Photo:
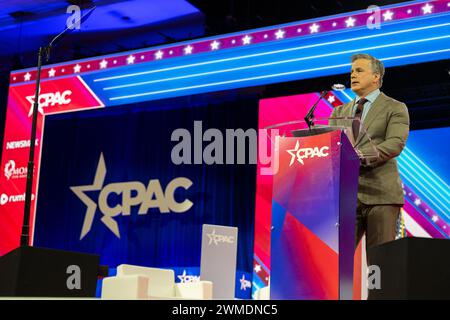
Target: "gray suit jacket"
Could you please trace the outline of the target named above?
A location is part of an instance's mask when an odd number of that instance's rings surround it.
[[[396,204],[400,205],[404,204],[404,199],[402,185],[399,174],[395,157],[399,155],[404,148],[409,132],[409,115],[406,105],[387,96],[383,93],[380,93],[363,121],[363,125],[379,153],[379,157],[370,162],[370,164],[362,164],[360,168],[358,198],[361,202],[369,205],[386,204]],[[344,105],[338,107],[333,110],[332,117],[352,117],[352,109],[354,100]],[[367,135],[360,134],[355,142],[355,146],[364,153],[371,149]],[[330,125],[344,125],[338,120],[330,120]]]

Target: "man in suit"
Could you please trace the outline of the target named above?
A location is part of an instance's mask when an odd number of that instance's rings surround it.
[[[390,241],[395,240],[397,219],[404,201],[402,186],[395,157],[399,155],[404,148],[409,132],[409,117],[406,105],[387,96],[380,91],[384,72],[384,67],[381,61],[367,54],[356,54],[351,57],[351,89],[357,95],[355,100],[334,109],[331,117],[358,117],[367,134],[363,133],[363,129],[353,123],[352,132],[354,147],[361,159],[356,218],[355,243],[357,246],[365,231],[366,235],[366,248]],[[378,156],[365,159],[363,155],[371,154],[375,148]],[[330,125],[343,125],[343,121],[337,120],[330,120]],[[368,141],[370,136],[372,142]]]

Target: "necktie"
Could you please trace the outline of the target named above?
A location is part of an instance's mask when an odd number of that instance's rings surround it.
[[[362,98],[358,101],[357,106],[357,108],[355,114],[355,118],[361,119],[361,118],[363,111],[364,105],[368,100],[364,98]],[[352,129],[355,141],[358,138],[360,126],[360,122],[355,120],[352,124]]]

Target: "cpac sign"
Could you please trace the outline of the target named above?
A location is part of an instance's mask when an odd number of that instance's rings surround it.
[[[40,94],[38,100],[38,109],[39,113],[43,114],[43,108],[46,107],[58,105],[61,106],[66,105],[71,103],[71,99],[68,97],[72,94],[72,90],[66,90],[62,92]],[[26,99],[30,102],[31,106],[28,115],[30,118],[33,113],[33,107],[35,96],[27,96]]]
[[[186,212],[194,205],[188,198],[181,202],[177,202],[174,197],[175,191],[179,188],[189,189],[193,184],[190,179],[183,177],[176,178],[169,182],[164,191],[159,181],[155,179],[149,181],[147,186],[138,181],[114,183],[102,186],[106,175],[106,168],[103,155],[101,153],[93,184],[84,186],[75,186],[70,188],[87,207],[86,213],[80,237],[81,241],[91,229],[97,205],[93,200],[86,195],[85,191],[91,191],[100,190],[98,201],[98,206],[103,216],[100,220],[120,239],[120,234],[117,222],[113,218],[120,215],[127,216],[131,215],[131,207],[139,205],[138,215],[144,215],[148,213],[149,209],[154,208],[158,209],[162,213],[167,213],[172,212],[179,213]],[[108,197],[113,194],[121,196],[122,202],[112,207],[108,204]]]
[[[294,163],[295,159],[304,166],[304,162],[303,159],[319,157],[317,158],[326,157],[330,154],[328,152],[329,148],[328,146],[309,148],[299,148],[299,142],[297,139],[296,145],[294,149],[286,150],[292,157],[289,166],[290,166]]]

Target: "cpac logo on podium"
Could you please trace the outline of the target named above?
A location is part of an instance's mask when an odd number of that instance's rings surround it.
[[[66,90],[61,93],[61,92],[50,93],[40,94],[38,98],[38,112],[44,115],[43,108],[46,107],[58,105],[61,106],[70,104],[71,102],[70,95],[72,95],[72,90]],[[28,115],[30,118],[33,113],[33,107],[35,96],[27,96],[26,99],[30,102],[31,106]]]
[[[317,157],[319,158],[323,157],[327,157],[329,154],[328,152],[329,148],[328,146],[309,148],[299,148],[300,146],[299,142],[297,139],[296,145],[294,149],[286,150],[292,157],[291,158],[289,166],[292,166],[296,158],[300,164],[304,165],[304,163],[303,159],[308,159]]]
[[[159,180],[155,179],[149,180],[147,188],[143,183],[136,181],[113,183],[103,186],[106,174],[106,167],[103,155],[101,153],[94,179],[93,185],[75,186],[69,187],[87,207],[86,213],[80,237],[81,241],[91,229],[97,205],[86,193],[88,191],[100,191],[98,199],[98,206],[103,216],[100,220],[120,239],[120,234],[117,222],[113,218],[120,215],[127,216],[131,215],[131,207],[139,205],[138,215],[143,215],[147,214],[150,208],[158,208],[161,213],[167,213],[171,212],[180,213],[187,211],[194,205],[188,198],[181,202],[177,202],[174,197],[176,189],[180,188],[189,189],[193,184],[190,179],[183,177],[176,178],[169,182],[164,191],[163,191]],[[121,195],[122,203],[112,207],[108,204],[108,197],[112,194]]]

